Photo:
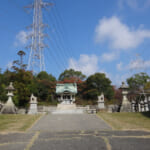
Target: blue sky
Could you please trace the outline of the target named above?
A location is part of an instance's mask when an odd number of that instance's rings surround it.
[[[47,72],[52,74],[57,77],[66,69],[71,68],[81,71],[88,76],[96,72],[104,72],[111,79],[113,84],[118,85],[124,80],[134,74],[143,71],[150,75],[150,21],[149,17],[150,11],[150,0],[44,0],[55,4],[49,10],[43,10],[43,22],[48,24],[50,26],[43,31],[50,36],[44,41],[49,47],[44,49],[45,63]],[[32,23],[32,11],[26,12],[23,7],[33,2],[33,0],[2,0],[0,7],[0,16],[1,20],[0,25],[0,67],[3,71],[11,66],[11,61],[18,59],[16,54],[20,49],[26,51],[26,56],[23,62],[27,64],[30,50],[25,48],[31,41],[26,39],[26,36],[32,31],[25,28]]]

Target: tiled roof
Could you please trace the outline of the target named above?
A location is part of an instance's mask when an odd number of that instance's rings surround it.
[[[57,84],[56,87],[56,93],[58,94],[62,93],[67,92],[75,94],[77,93],[77,87],[76,83],[65,83],[63,84]]]

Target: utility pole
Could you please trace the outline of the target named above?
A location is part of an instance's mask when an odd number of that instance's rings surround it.
[[[52,3],[43,2],[43,0],[34,0],[33,4],[30,5],[24,8],[32,8],[33,10],[33,24],[28,27],[30,27],[32,28],[32,32],[31,33],[28,37],[29,38],[31,38],[31,44],[27,47],[30,48],[30,53],[28,62],[28,66],[27,69],[33,71],[33,73],[37,73],[45,70],[44,53],[44,49],[46,46],[43,41],[44,41],[44,37],[47,36],[47,35],[43,33],[43,29],[47,26],[44,24],[43,25],[42,13],[42,9],[53,5]]]

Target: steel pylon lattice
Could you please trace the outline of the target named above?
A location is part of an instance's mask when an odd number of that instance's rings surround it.
[[[32,73],[37,73],[41,71],[45,71],[44,53],[44,48],[48,45],[45,45],[43,41],[44,41],[44,37],[48,35],[44,34],[44,27],[47,25],[43,24],[42,13],[42,9],[47,7],[53,5],[52,3],[43,2],[43,0],[34,0],[33,4],[30,5],[24,8],[32,8],[33,10],[33,23],[30,27],[32,28],[32,30],[31,34],[27,37],[32,39],[31,42],[31,44],[27,47],[30,48],[30,53],[28,63],[28,70],[32,70],[34,72]]]

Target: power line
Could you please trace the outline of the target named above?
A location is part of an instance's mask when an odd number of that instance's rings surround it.
[[[62,46],[61,47],[61,42],[58,41],[59,36],[59,34],[57,39],[56,35],[57,37],[57,32],[55,32],[55,35],[53,32],[49,33],[51,34],[51,39],[50,37],[51,41],[48,39],[50,43],[54,44],[55,45],[55,49],[54,49],[57,54],[57,55],[60,59],[58,60],[62,60],[64,66],[66,66],[65,58],[66,56],[63,50],[64,50]],[[54,27],[54,25],[53,22],[50,28],[52,29],[52,30],[48,30],[48,32],[52,31],[54,29],[54,30],[58,30],[55,28]],[[59,50],[58,52],[56,51]],[[52,22],[52,20],[50,21]]]

